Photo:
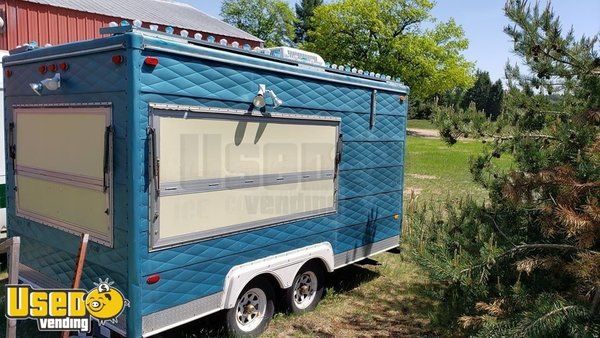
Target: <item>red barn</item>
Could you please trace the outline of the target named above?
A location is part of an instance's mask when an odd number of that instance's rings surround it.
[[[135,19],[141,20],[144,28],[156,23],[163,32],[166,25],[175,28],[175,34],[179,34],[180,30],[186,29],[191,37],[200,32],[205,40],[210,34],[218,41],[223,38],[227,39],[229,43],[236,41],[241,45],[248,44],[253,48],[257,46],[262,46],[263,41],[252,35],[212,17],[190,5],[168,0],[0,0],[0,50],[9,50],[31,41],[35,41],[42,46],[48,43],[53,45],[100,37],[99,28],[108,26],[111,21],[119,23],[123,20],[127,20],[131,23]]]

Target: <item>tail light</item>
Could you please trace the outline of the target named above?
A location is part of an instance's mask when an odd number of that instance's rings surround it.
[[[119,65],[123,63],[124,61],[124,57],[121,55],[113,55],[112,58],[112,62],[117,65]]]
[[[159,59],[156,57],[149,56],[145,58],[144,63],[149,66],[154,67],[158,65],[159,63]]]

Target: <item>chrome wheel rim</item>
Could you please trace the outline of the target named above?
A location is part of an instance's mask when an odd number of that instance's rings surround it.
[[[304,309],[311,305],[315,299],[318,281],[316,276],[314,272],[310,271],[306,271],[296,277],[294,284],[293,295],[293,300],[296,307],[300,309]]]
[[[265,315],[267,306],[267,297],[263,290],[256,288],[252,288],[244,293],[238,300],[236,306],[236,321],[240,329],[245,332],[253,331],[260,325]]]

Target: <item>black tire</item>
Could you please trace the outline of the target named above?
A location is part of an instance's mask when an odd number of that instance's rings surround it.
[[[320,264],[314,261],[312,261],[305,264],[299,271],[295,277],[291,287],[285,290],[285,296],[286,306],[289,312],[294,313],[302,313],[314,310],[322,298],[324,293],[325,277],[325,272]],[[306,297],[302,301],[296,297],[303,297],[295,292],[298,288],[298,284],[304,284],[298,281],[299,279],[304,277],[304,282],[307,282],[306,277],[310,279],[315,278],[316,280],[315,286],[304,292]],[[306,293],[310,294],[308,297]]]
[[[274,292],[273,287],[266,279],[258,279],[248,284],[239,295],[233,308],[227,310],[226,315],[226,327],[230,334],[235,337],[256,337],[265,331],[273,316],[274,312]],[[262,296],[257,290],[261,290],[266,298],[266,302],[263,309],[264,313],[257,312],[256,317],[249,319],[252,315],[245,312],[240,313],[238,307],[247,304],[243,307],[249,306],[254,298],[252,295],[256,296],[257,302],[259,302]],[[245,301],[241,301],[245,296],[247,297]],[[246,325],[244,323],[247,319]],[[261,305],[259,305],[259,311]],[[254,309],[253,307],[250,311]],[[258,322],[253,321],[258,320]]]

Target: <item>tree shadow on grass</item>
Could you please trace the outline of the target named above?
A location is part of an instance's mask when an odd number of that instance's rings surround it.
[[[355,264],[346,266],[336,270],[328,275],[326,282],[326,288],[331,289],[336,293],[346,293],[355,289],[361,285],[379,277],[380,273],[361,266],[362,265],[378,265],[379,263],[371,259],[366,259]]]
[[[379,336],[384,332],[391,337],[439,337],[440,333],[432,327],[429,318],[439,305],[431,295],[433,291],[431,285],[424,283],[416,284],[403,284],[397,287],[393,296],[386,292],[370,292],[367,296],[369,301],[364,311],[352,314],[347,320],[347,326],[365,336]]]

